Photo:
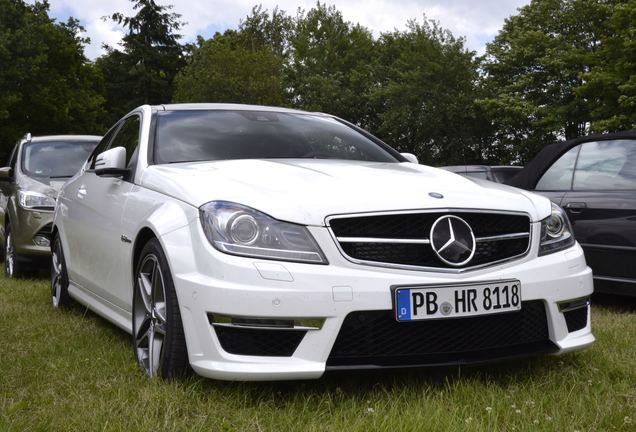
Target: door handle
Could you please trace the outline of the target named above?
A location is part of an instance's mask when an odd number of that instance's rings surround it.
[[[587,208],[587,204],[584,202],[570,202],[565,205],[566,209],[572,213],[580,213],[585,209]]]

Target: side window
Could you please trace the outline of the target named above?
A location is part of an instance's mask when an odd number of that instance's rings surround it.
[[[612,140],[610,141],[590,142],[583,144],[580,152],[574,177],[573,190],[636,190],[636,141],[630,140]]]
[[[140,130],[140,116],[134,115],[124,120],[124,123],[111,143],[110,148],[112,148],[120,146],[126,148],[126,163],[127,167],[131,168],[131,161],[135,163],[138,149]]]
[[[87,165],[89,169],[95,169],[95,162],[98,155],[103,152],[108,148],[108,145],[117,131],[120,125],[116,125],[110,129],[102,139],[93,151],[89,157],[87,161]]]
[[[579,145],[571,149],[559,158],[543,175],[535,187],[536,190],[541,191],[570,190],[571,187],[573,174],[576,161],[581,145]]]

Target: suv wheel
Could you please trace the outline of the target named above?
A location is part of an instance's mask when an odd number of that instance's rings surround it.
[[[23,277],[26,269],[24,263],[20,261],[15,251],[14,237],[10,226],[8,223],[5,233],[5,258],[4,262],[5,266],[5,275],[9,278],[16,278]]]

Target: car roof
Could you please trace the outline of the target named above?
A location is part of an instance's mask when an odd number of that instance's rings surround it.
[[[440,168],[452,171],[454,170],[471,171],[486,171],[489,169],[494,170],[492,169],[499,170],[508,170],[506,169],[515,170],[519,170],[524,168],[520,166],[506,165],[453,165],[451,166],[441,166]]]
[[[327,116],[327,114],[315,112],[310,112],[287,108],[269,106],[223,103],[183,103],[181,104],[168,104],[152,106],[157,110],[170,111],[203,110],[224,110],[247,111],[279,112],[280,113],[313,114]]]
[[[484,165],[454,165],[450,166],[444,166],[440,167],[440,168],[451,171],[472,171],[470,170],[477,171],[486,171],[488,170],[488,166]]]
[[[94,141],[92,140],[98,141],[102,139],[102,136],[92,135],[49,135],[47,136],[35,136],[31,138],[31,142],[61,141]]]
[[[636,140],[636,130],[631,130],[612,133],[588,135],[565,141],[547,145],[514,177],[508,183],[509,185],[529,190],[533,190],[540,179],[550,166],[564,154],[572,148],[582,143],[596,141],[604,141],[622,139],[631,139]]]

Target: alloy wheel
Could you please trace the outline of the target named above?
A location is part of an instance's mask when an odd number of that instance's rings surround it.
[[[51,288],[52,302],[53,306],[57,308],[60,307],[60,300],[62,295],[63,271],[61,255],[61,247],[59,241],[55,241],[52,253],[52,273]]]
[[[12,234],[10,229],[7,234],[5,245],[5,270],[8,277],[13,277],[15,269],[15,254]]]
[[[166,294],[163,274],[157,256],[153,254],[149,254],[144,257],[136,276],[136,294],[134,302],[135,325],[134,332],[134,340],[137,357],[141,365],[149,376],[156,376],[162,362],[163,348],[167,333],[166,312]]]

